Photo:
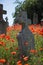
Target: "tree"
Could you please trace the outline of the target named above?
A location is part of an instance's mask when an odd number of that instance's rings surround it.
[[[27,11],[27,15],[29,19],[30,17],[32,21],[33,20],[33,14],[35,11],[38,15],[38,17],[39,23],[40,21],[43,16],[41,15],[43,12],[43,0],[26,0],[22,3],[23,2],[19,2],[15,9],[15,15],[14,13],[15,16],[13,17],[16,17],[18,12],[20,12],[20,10],[24,10]],[[34,22],[32,22],[32,23],[33,23]]]

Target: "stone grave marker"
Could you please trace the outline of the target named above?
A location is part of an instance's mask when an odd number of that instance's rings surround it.
[[[18,44],[20,52],[20,55],[24,55],[27,56],[28,55],[29,57],[29,53],[30,49],[34,49],[35,46],[34,41],[34,36],[30,30],[29,30],[28,26],[30,23],[30,19],[27,19],[27,14],[24,10],[25,16],[23,13],[23,17],[25,17],[22,22],[21,20],[20,23],[24,23],[24,26],[22,26],[22,31],[18,34],[17,38],[18,40]],[[22,12],[21,11],[21,13],[22,13]],[[24,19],[25,19],[25,20],[24,21]],[[28,20],[28,21],[27,22],[27,20]]]
[[[5,33],[6,35],[6,23],[3,18],[3,14],[4,14],[8,13],[4,10],[3,11],[3,6],[4,5],[0,4],[0,34],[1,34]]]
[[[43,11],[41,15],[42,17],[40,21],[42,27],[43,25]]]
[[[5,18],[6,22],[6,27],[10,26],[9,25],[8,21],[8,17]]]
[[[18,14],[17,12],[17,15],[15,19],[17,22],[18,20],[20,24],[20,20],[22,22],[25,22],[27,20],[29,24],[30,23],[31,25],[31,19],[27,19],[27,18],[26,12],[22,11],[21,10]],[[29,22],[29,20],[30,20],[30,21]]]
[[[33,13],[33,24],[37,24],[38,22],[38,14],[37,13]]]

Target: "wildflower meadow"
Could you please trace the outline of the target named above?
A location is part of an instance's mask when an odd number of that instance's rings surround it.
[[[22,26],[18,24],[14,24],[16,25],[10,26],[7,28],[7,32],[5,36],[5,34],[1,34],[0,37],[0,65],[43,65],[43,26],[40,26],[40,24],[34,25],[30,25],[29,28],[34,35],[35,43],[35,50],[33,49],[31,49],[29,53],[30,53],[30,57],[26,56],[23,55],[22,59],[19,58],[20,51],[19,50],[18,43],[17,36],[21,30],[22,28]]]

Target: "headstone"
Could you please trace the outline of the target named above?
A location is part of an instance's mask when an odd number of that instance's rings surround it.
[[[3,19],[3,14],[4,14],[8,13],[4,10],[3,11],[3,6],[4,5],[0,4],[0,34],[1,34],[5,33],[6,35],[6,23]]]
[[[23,17],[25,17],[25,21],[23,20],[24,21],[20,21],[20,23],[24,23],[25,24],[23,29],[22,30],[18,35],[17,37],[18,41],[19,51],[20,49],[20,55],[26,55],[27,56],[28,55],[29,57],[29,53],[30,49],[34,49],[35,44],[34,43],[34,36],[30,30],[29,31],[28,24],[30,24],[30,18],[27,22],[27,14],[24,10],[25,16],[23,14]],[[22,12],[21,11],[21,13],[22,13]]]
[[[10,26],[9,25],[8,21],[8,17],[5,18],[6,22],[6,27]]]
[[[43,25],[43,11],[41,14],[41,18],[40,23],[42,27]]]
[[[38,15],[39,14],[35,13],[33,15],[33,24],[37,24],[38,22]]]
[[[41,26],[43,26],[43,17],[41,20]]]
[[[28,21],[27,23],[30,23],[31,25],[31,19],[27,19],[27,14],[26,16],[27,13],[23,11],[21,11],[20,13],[21,17],[20,15],[19,19],[22,23],[23,22]],[[29,21],[29,20],[30,20],[30,21]]]
[[[19,20],[23,22],[24,22],[28,19],[27,18],[26,12],[22,11],[20,12],[21,14],[19,15],[21,15]]]
[[[27,19],[27,18],[26,12],[22,11],[21,10],[18,14],[17,12],[17,15],[15,19],[17,22],[18,20],[20,24],[20,20],[22,22],[25,22],[27,20],[29,24],[30,23],[31,25],[31,19]],[[30,21],[29,22],[29,20],[30,20]]]

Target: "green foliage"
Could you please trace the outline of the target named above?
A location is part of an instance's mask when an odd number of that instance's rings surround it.
[[[17,1],[18,4],[15,9],[15,12],[13,17],[16,18],[18,12],[20,12],[20,10],[24,10],[27,11],[27,15],[29,19],[30,17],[32,21],[33,19],[33,14],[35,11],[38,15],[38,19],[40,22],[42,15],[41,17],[41,13],[43,13],[43,0],[24,0],[24,2],[20,2],[18,3]],[[15,19],[14,21],[16,22]]]

